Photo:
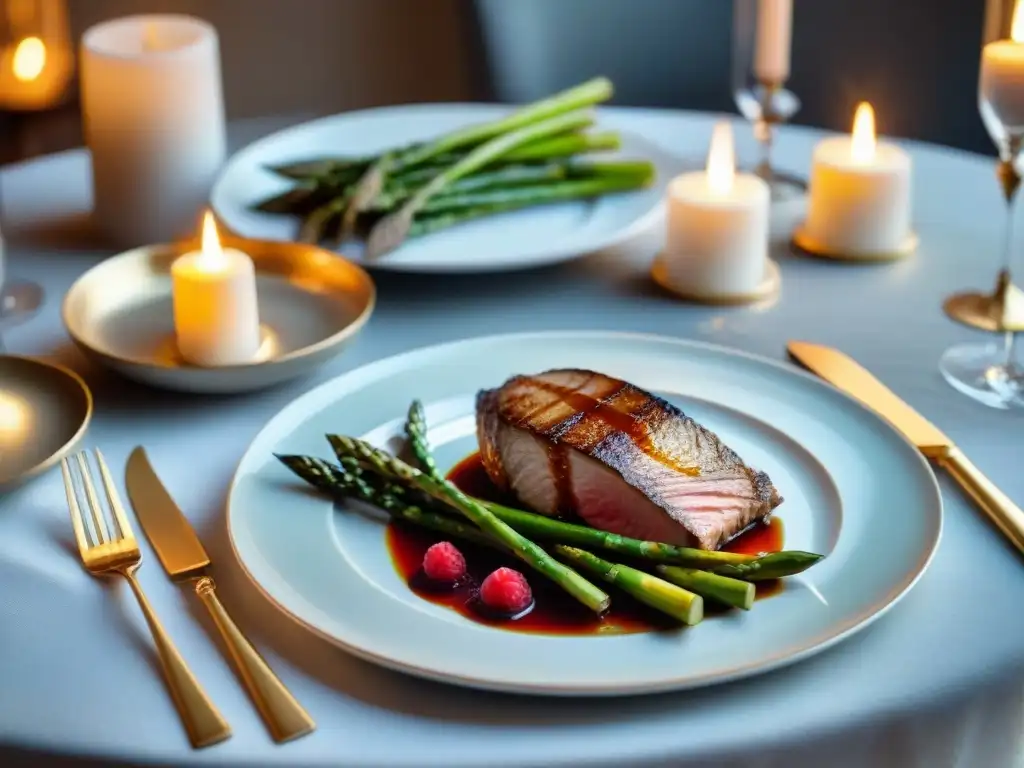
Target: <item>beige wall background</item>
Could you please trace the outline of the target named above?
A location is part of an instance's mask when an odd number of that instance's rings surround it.
[[[190,14],[206,19],[217,28],[221,45],[225,100],[229,118],[312,112],[322,114],[393,103],[471,100],[473,96],[472,34],[466,11],[468,2],[463,0],[68,0],[69,19],[76,44],[85,29],[100,21],[128,14],[162,12]]]

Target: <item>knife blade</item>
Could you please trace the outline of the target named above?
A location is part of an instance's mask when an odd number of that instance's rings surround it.
[[[792,341],[787,346],[790,355],[819,376],[853,397],[883,417],[927,455],[936,457],[954,444],[946,435],[902,400],[872,374],[846,355],[832,348],[806,342]]]
[[[143,448],[137,446],[130,455],[126,467],[126,484],[129,498],[143,529],[165,570],[173,578],[187,578],[200,576],[210,564],[209,556],[192,527],[157,476]]]
[[[799,341],[792,341],[786,346],[790,355],[820,377],[854,398],[882,417],[916,446],[922,454],[947,471],[950,475],[1018,550],[1024,555],[1024,512],[971,462],[948,436],[912,408],[857,362],[840,351],[825,346]]]
[[[211,562],[195,531],[158,477],[142,447],[135,447],[128,460],[125,475],[128,495],[141,526],[165,570],[173,580],[195,579],[196,594],[209,611],[240,677],[257,709],[276,742],[287,741],[312,732],[315,728],[314,722],[238,628],[218,598],[214,580],[205,572]]]

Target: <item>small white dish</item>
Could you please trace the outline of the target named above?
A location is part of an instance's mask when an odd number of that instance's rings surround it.
[[[371,263],[363,260],[362,243],[343,245],[342,253],[357,263],[380,270],[431,273],[475,273],[532,268],[564,261],[624,242],[655,223],[663,210],[663,194],[668,181],[683,169],[685,162],[638,136],[621,131],[622,147],[617,151],[588,154],[580,158],[597,162],[615,158],[649,160],[655,165],[657,176],[650,188],[587,200],[547,205],[483,218],[412,240]],[[379,108],[331,116],[296,126],[261,139],[232,156],[211,192],[211,207],[226,227],[239,236],[288,242],[296,237],[298,226],[296,217],[266,214],[251,208],[253,204],[289,189],[293,184],[268,171],[265,166],[329,155],[361,156],[428,138],[471,123],[489,120],[507,113],[510,107],[479,104],[428,104]],[[603,130],[599,121],[593,131]]]
[[[601,332],[553,332],[472,339],[414,351],[362,367],[317,388],[285,407],[258,435],[242,459],[229,493],[228,530],[238,559],[259,589],[294,620],[363,659],[418,676],[475,688],[546,695],[623,695],[685,689],[734,680],[793,663],[846,639],[891,609],[921,577],[935,553],[942,527],[942,502],[933,472],[918,451],[884,421],[844,394],[793,367],[727,349],[661,337]],[[332,502],[308,488],[276,460],[274,453],[331,456],[325,432],[362,436],[395,452],[409,402],[416,397],[426,405],[431,437],[439,464],[446,469],[476,449],[473,412],[475,392],[502,383],[508,376],[558,367],[586,367],[620,377],[664,396],[714,431],[750,464],[767,472],[786,500],[777,511],[785,526],[785,548],[814,551],[827,556],[804,574],[788,579],[782,593],[755,604],[751,611],[709,617],[696,626],[677,631],[611,636],[549,636],[514,632],[482,625],[414,595],[387,556],[384,526],[378,518]]]
[[[206,368],[186,363],[177,352],[174,335],[170,266],[177,256],[197,247],[197,243],[187,242],[140,247],[102,262],[77,280],[63,300],[62,315],[66,329],[77,346],[92,360],[129,378],[156,387],[192,393],[237,393],[265,388],[308,373],[343,351],[365,324],[374,310],[376,290],[367,272],[339,256],[309,245],[222,238],[223,245],[245,251],[254,260],[263,343],[257,357],[249,364]]]

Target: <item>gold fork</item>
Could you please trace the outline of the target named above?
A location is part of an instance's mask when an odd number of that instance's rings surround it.
[[[135,574],[141,564],[142,556],[101,451],[96,449],[95,454],[100,476],[117,531],[112,537],[107,525],[106,517],[98,499],[86,452],[80,452],[75,456],[78,472],[73,472],[69,458],[62,459],[62,470],[71,520],[78,548],[85,568],[93,575],[121,575],[128,581],[139,603],[155,642],[161,665],[170,693],[194,748],[203,747],[223,741],[231,735],[230,727],[201,688],[162,626],[159,619],[147,599]],[[90,543],[88,528],[79,503],[79,496],[83,497],[90,512],[94,545]]]

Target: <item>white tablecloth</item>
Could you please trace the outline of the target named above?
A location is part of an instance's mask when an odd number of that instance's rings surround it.
[[[792,257],[782,243],[776,251],[783,273],[783,298],[769,310],[700,308],[677,303],[652,288],[645,271],[661,237],[660,223],[626,247],[560,267],[494,278],[377,275],[381,297],[374,318],[352,349],[309,379],[241,398],[193,398],[145,389],[89,367],[60,327],[59,299],[77,276],[109,253],[83,229],[88,207],[87,157],[81,151],[46,158],[2,172],[3,229],[10,244],[12,273],[44,283],[49,298],[39,318],[4,335],[11,351],[58,360],[82,372],[96,394],[96,414],[88,439],[120,467],[132,446],[143,443],[209,547],[225,603],[319,724],[316,734],[283,747],[273,745],[222,657],[198,606],[164,577],[148,547],[141,579],[173,637],[235,729],[232,740],[204,751],[191,752],[156,673],[148,635],[125,585],[100,582],[85,574],[75,559],[59,475],[48,475],[0,499],[0,765],[39,765],[42,757],[93,758],[98,765],[150,763],[247,766],[600,766],[1002,768],[1024,765],[1024,572],[1020,558],[944,478],[944,540],[930,569],[906,599],[872,627],[815,658],[759,678],[691,693],[603,701],[543,700],[479,693],[418,681],[359,662],[291,623],[266,602],[231,559],[222,506],[231,472],[252,436],[281,407],[309,388],[362,363],[421,345],[486,333],[567,328],[633,330],[699,338],[782,359],[786,340],[798,337],[838,346],[856,357],[949,434],[1015,500],[1024,502],[1024,418],[980,407],[944,385],[935,364],[946,346],[980,335],[943,318],[942,297],[965,286],[988,287],[997,269],[1003,209],[990,159],[910,143],[915,173],[914,219],[923,243],[914,259],[895,265],[849,267]],[[710,130],[710,116],[648,110],[611,110],[608,118],[700,163]],[[784,130],[777,148],[784,167],[805,172],[816,131]],[[236,145],[288,122],[259,121],[233,126]],[[741,155],[753,157],[747,129],[738,125]]]

